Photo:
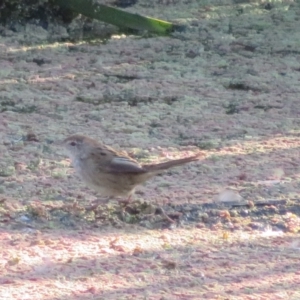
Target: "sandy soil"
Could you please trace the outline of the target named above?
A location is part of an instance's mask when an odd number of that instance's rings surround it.
[[[299,105],[300,79],[300,5],[290,0],[272,4],[253,2],[235,5],[229,1],[213,1],[202,5],[195,1],[157,1],[150,5],[148,1],[142,1],[126,10],[172,21],[176,19],[187,26],[186,31],[167,37],[143,37],[116,35],[104,42],[46,42],[69,34],[64,27],[55,26],[47,31],[35,25],[29,25],[16,32],[3,28],[0,43],[0,264],[0,299],[224,299],[300,299],[299,285],[300,215],[299,203],[300,177],[299,159],[300,111]],[[203,159],[157,177],[138,189],[135,199],[182,211],[175,223],[152,226],[156,222],[120,218],[112,204],[87,213],[84,208],[99,196],[85,187],[75,175],[62,149],[54,142],[77,132],[88,135],[116,148],[123,148],[142,162],[153,162],[186,156],[201,150]],[[254,204],[272,199],[276,203],[259,207]],[[231,201],[242,203],[240,208],[225,206]],[[203,210],[203,203],[217,206]]]

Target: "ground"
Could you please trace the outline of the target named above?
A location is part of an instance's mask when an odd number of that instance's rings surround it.
[[[116,35],[105,41],[53,42],[69,35],[63,27],[44,28],[31,24],[15,31],[1,27],[0,62],[0,237],[1,241],[0,270],[0,299],[150,299],[231,299],[300,299],[299,285],[300,217],[299,197],[300,183],[299,160],[300,132],[299,85],[300,75],[299,43],[300,35],[299,3],[291,1],[238,3],[211,1],[204,4],[194,0],[188,1],[141,1],[125,10],[185,24],[186,30],[168,37]],[[132,203],[126,208],[114,201],[90,209],[91,202],[102,197],[85,186],[75,174],[58,142],[72,133],[83,133],[116,148],[126,150],[139,161],[148,163],[183,157],[201,152],[201,160],[171,170],[139,187]],[[169,222],[160,211],[161,206],[174,222]]]

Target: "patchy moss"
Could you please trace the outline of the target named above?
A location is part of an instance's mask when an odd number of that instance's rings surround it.
[[[13,166],[2,166],[4,167],[0,167],[0,176],[3,177],[7,177],[11,176],[15,174],[15,167]]]

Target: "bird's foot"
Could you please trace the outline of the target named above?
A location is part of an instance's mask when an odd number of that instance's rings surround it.
[[[87,211],[91,211],[95,210],[98,206],[107,204],[110,200],[110,197],[109,197],[105,199],[97,199],[91,202],[89,206],[87,207],[86,208]]]

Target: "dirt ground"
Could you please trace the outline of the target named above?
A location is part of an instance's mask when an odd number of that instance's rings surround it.
[[[0,255],[0,299],[41,299],[46,300],[69,299],[132,299],[163,300],[212,299],[233,300],[300,299],[300,205],[299,201],[300,181],[299,153],[300,139],[300,3],[293,1],[262,2],[222,1],[148,1],[144,0],[125,10],[184,24],[186,29],[169,37],[114,35],[106,40],[55,42],[69,37],[66,28],[57,25],[47,29],[31,24],[16,30],[0,28]],[[126,208],[115,202],[87,209],[100,196],[85,186],[75,174],[64,152],[55,142],[73,133],[83,133],[116,148],[124,149],[141,162],[153,162],[182,157],[201,151],[201,161],[173,169],[139,187],[132,203]],[[158,207],[163,207],[173,223],[167,222]]]

